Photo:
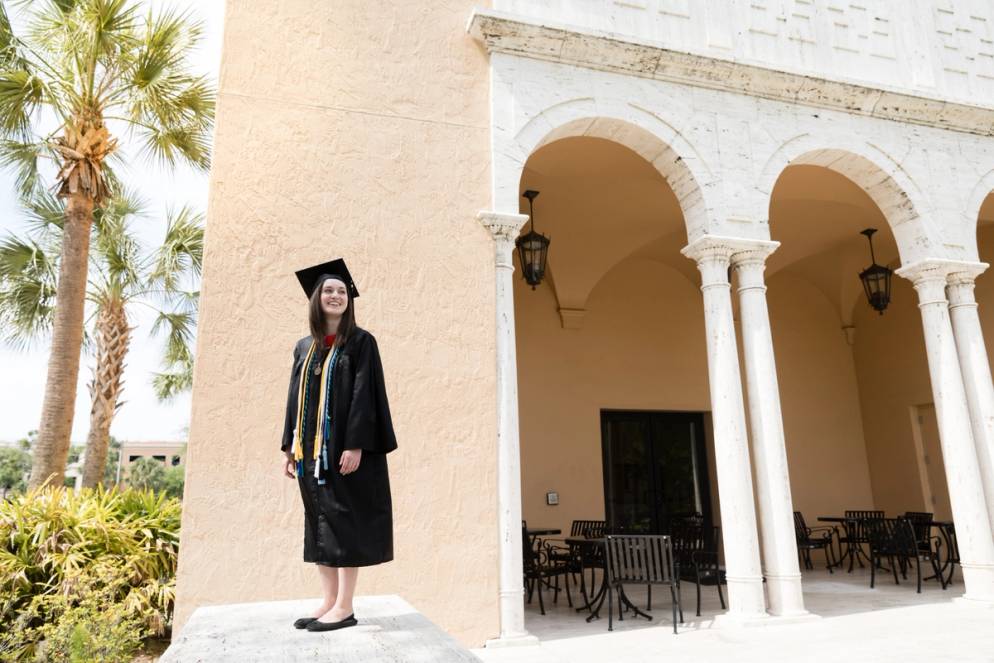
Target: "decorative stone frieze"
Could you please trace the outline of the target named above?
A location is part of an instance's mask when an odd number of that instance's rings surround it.
[[[988,136],[994,135],[994,109],[824,78],[669,49],[655,43],[640,42],[636,38],[491,10],[476,9],[469,20],[468,31],[492,53],[504,53],[641,77],[721,90],[808,106],[840,110],[850,113]]]

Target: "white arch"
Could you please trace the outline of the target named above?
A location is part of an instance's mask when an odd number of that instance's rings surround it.
[[[757,189],[769,198],[780,175],[790,165],[814,165],[828,168],[843,175],[863,189],[880,209],[895,237],[903,265],[928,257],[942,257],[935,252],[942,251],[942,245],[927,216],[930,212],[928,199],[906,171],[883,150],[869,143],[855,139],[847,140],[834,136],[830,139],[822,139],[810,134],[800,134],[784,142],[766,161],[756,185]]]
[[[566,137],[585,136],[607,139],[627,147],[651,163],[672,189],[680,205],[690,239],[706,233],[714,217],[709,190],[717,182],[704,160],[678,130],[651,111],[617,100],[587,97],[573,99],[549,106],[529,119],[505,144],[501,144],[504,137],[495,135],[494,154],[495,180],[495,202],[499,209],[517,210],[519,182],[527,159],[542,146]]]
[[[966,213],[973,230],[971,235],[975,238],[981,208],[988,195],[994,192],[994,168],[985,174],[977,183],[974,187],[969,196],[966,208]]]

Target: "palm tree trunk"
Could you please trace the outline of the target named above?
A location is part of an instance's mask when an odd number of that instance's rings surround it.
[[[63,485],[73,419],[83,333],[85,292],[87,283],[89,245],[94,205],[93,200],[82,192],[68,195],[53,324],[53,333],[42,413],[37,442],[34,446],[30,487],[36,487],[51,479],[52,485]]]
[[[131,332],[123,302],[115,299],[104,304],[98,314],[97,327],[97,362],[92,380],[89,386],[91,397],[90,427],[86,446],[82,476],[82,487],[94,487],[102,481],[108,450],[110,427],[118,406],[118,402],[123,386],[123,375]]]

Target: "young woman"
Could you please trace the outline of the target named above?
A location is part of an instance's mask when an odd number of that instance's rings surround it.
[[[356,625],[352,603],[359,567],[392,561],[392,509],[386,455],[397,447],[386,395],[382,367],[374,336],[355,324],[354,301],[359,294],[344,262],[339,259],[295,273],[309,299],[310,335],[299,340],[295,346],[281,449],[284,453],[283,470],[286,477],[298,479],[305,515],[303,561],[317,564],[324,601],[312,614],[294,621],[295,628],[322,632]]]

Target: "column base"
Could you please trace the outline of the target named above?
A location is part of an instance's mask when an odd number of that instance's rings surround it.
[[[969,601],[973,604],[986,603],[994,604],[994,565],[988,564],[960,564],[963,578],[963,585],[965,589],[962,599]]]
[[[741,615],[727,612],[715,616],[714,625],[720,628],[742,628],[774,626],[808,622],[820,620],[821,616],[808,612],[790,615],[782,615],[778,616],[767,614],[751,614]]]
[[[537,646],[541,643],[536,636],[525,633],[525,634],[502,636],[498,638],[487,640],[484,645],[485,648],[491,649],[512,647],[525,646]]]
[[[732,615],[757,616],[767,616],[766,609],[763,576],[738,576],[726,575],[728,604],[731,608],[727,614]]]
[[[994,599],[986,598],[988,599],[983,598],[975,599],[965,595],[952,599],[953,603],[964,606],[968,606],[972,608],[984,608],[994,610]]]
[[[768,595],[768,612],[775,617],[801,617],[810,614],[805,608],[802,587],[802,579],[800,574],[778,576],[766,574],[766,587]]]

